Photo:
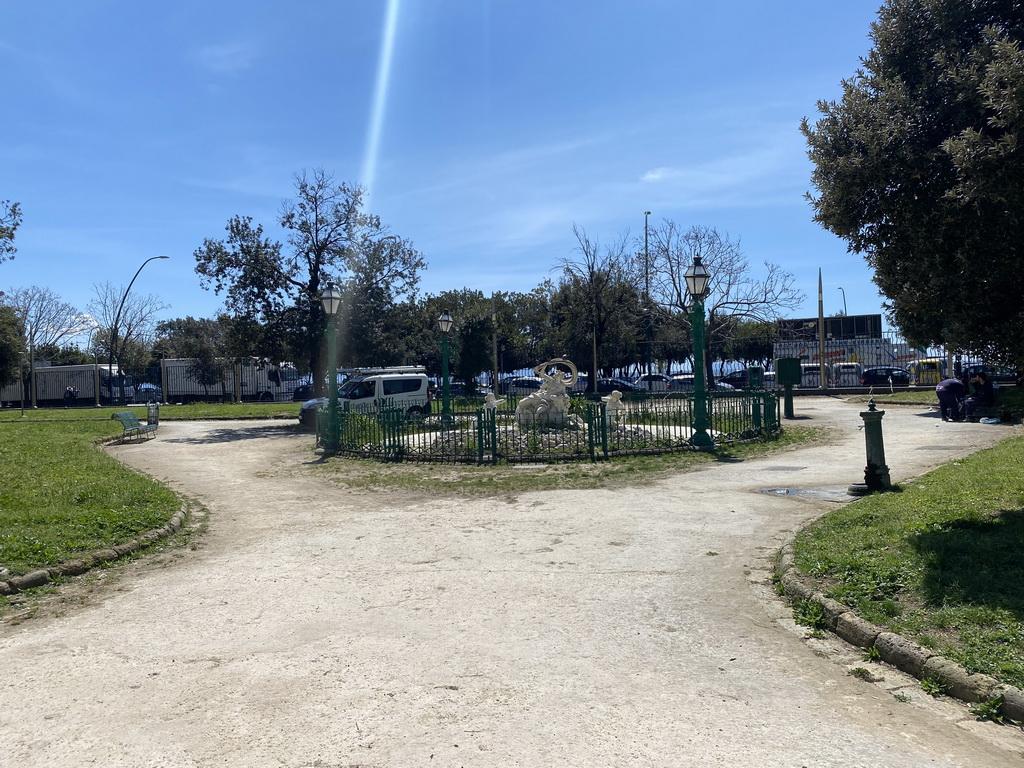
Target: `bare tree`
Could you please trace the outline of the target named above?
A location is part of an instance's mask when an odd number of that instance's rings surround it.
[[[26,341],[30,349],[37,350],[49,347],[56,347],[78,335],[88,331],[93,325],[92,320],[47,288],[32,286],[28,288],[12,289],[4,296],[4,303],[14,308],[22,322]]]
[[[794,276],[776,264],[764,262],[765,271],[759,275],[752,274],[749,262],[743,254],[739,243],[712,227],[695,226],[683,232],[672,220],[665,220],[662,225],[650,230],[652,275],[651,294],[653,300],[671,311],[685,312],[691,302],[686,289],[685,272],[699,255],[712,278],[705,303],[707,335],[706,370],[711,371],[709,350],[713,344],[725,343],[729,330],[736,319],[765,322],[773,321],[781,317],[781,310],[796,308],[804,299],[804,294],[794,287]]]
[[[109,354],[123,366],[127,362],[124,358],[126,350],[146,348],[153,336],[157,314],[169,307],[154,296],[135,293],[124,294],[124,289],[107,282],[93,286],[96,297],[86,307],[96,322],[97,336],[94,345],[94,351]],[[128,367],[136,367],[138,362],[133,360]],[[123,299],[124,303],[118,316],[118,309]],[[115,317],[117,325],[114,329]],[[112,342],[115,348],[111,349]]]
[[[570,331],[577,340],[590,336],[591,340],[592,367],[590,386],[595,389],[599,368],[598,363],[599,351],[615,338],[630,337],[639,299],[636,282],[627,253],[627,236],[622,236],[609,246],[602,248],[597,239],[591,239],[584,230],[574,224],[573,232],[577,240],[578,259],[564,258],[560,263],[564,278],[561,286],[573,298],[568,304],[577,308],[570,319]]]

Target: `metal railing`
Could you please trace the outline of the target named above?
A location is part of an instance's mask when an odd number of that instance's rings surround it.
[[[499,463],[597,461],[623,456],[697,450],[691,443],[695,396],[681,393],[622,401],[626,408],[612,413],[604,402],[581,399],[573,400],[570,410],[558,427],[540,424],[516,417],[517,400],[510,398],[496,408],[478,407],[465,402],[455,405],[453,417],[446,423],[439,414],[410,414],[387,404],[373,411],[359,412],[343,406],[340,410],[339,453],[391,461],[427,461],[451,463]],[[774,392],[749,390],[740,392],[716,392],[708,395],[712,435],[716,444],[772,438],[781,432],[779,399]],[[317,428],[318,438],[327,430],[327,409],[318,412]]]

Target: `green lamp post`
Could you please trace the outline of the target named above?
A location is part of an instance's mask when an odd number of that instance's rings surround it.
[[[701,450],[711,449],[715,442],[707,430],[711,427],[708,410],[708,399],[704,366],[705,328],[705,314],[703,302],[708,293],[711,276],[697,255],[685,274],[687,288],[693,300],[690,314],[693,345],[694,399],[694,418],[692,424],[693,432],[690,442]]]
[[[342,301],[342,292],[332,283],[328,283],[327,288],[322,291],[319,297],[328,320],[326,332],[327,342],[328,372],[328,421],[326,434],[324,438],[324,453],[334,453],[338,449],[340,437],[340,426],[338,408],[337,364],[337,346],[336,341],[337,331],[335,319],[340,309]]]
[[[446,427],[450,426],[453,420],[450,397],[449,368],[450,340],[450,333],[454,324],[454,321],[449,310],[445,309],[437,321],[438,328],[442,336],[442,425]]]

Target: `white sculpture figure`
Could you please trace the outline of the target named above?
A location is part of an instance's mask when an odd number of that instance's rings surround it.
[[[544,380],[539,390],[522,399],[516,408],[515,417],[519,426],[532,425],[560,427],[566,424],[571,399],[566,389],[575,383],[578,377],[578,370],[572,362],[563,358],[557,358],[541,364],[533,368],[536,375]]]
[[[621,402],[622,394],[619,390],[613,390],[610,394],[601,398],[605,406],[605,419],[606,427],[610,429],[616,427],[620,417],[626,410],[627,406]]]
[[[505,399],[497,400],[493,393],[488,393],[485,397],[485,401],[483,405],[483,408],[490,411],[494,411],[501,405],[507,401]]]

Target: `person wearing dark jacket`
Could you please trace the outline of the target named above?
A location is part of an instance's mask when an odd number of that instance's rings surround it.
[[[942,381],[935,387],[940,407],[940,414],[943,421],[962,421],[961,404],[965,391],[965,385],[960,379],[950,378]]]
[[[971,380],[971,384],[973,388],[973,394],[965,402],[966,414],[968,418],[973,417],[974,411],[978,408],[987,407],[991,407],[995,405],[995,391],[992,383],[987,380],[987,374],[983,371],[978,371]]]

